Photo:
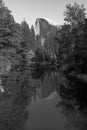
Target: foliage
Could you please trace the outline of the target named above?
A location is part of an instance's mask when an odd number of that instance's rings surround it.
[[[81,5],[81,6],[76,3],[74,3],[74,5],[69,4],[67,5],[66,6],[66,10],[64,14],[66,23],[63,24],[65,25],[62,25],[61,29],[60,29],[57,31],[55,39],[56,39],[58,46],[59,44],[58,55],[59,53],[58,58],[58,62],[61,63],[67,64],[68,62],[69,66],[73,66],[77,70],[83,71],[83,67],[85,64],[85,68],[87,71],[87,61],[86,63],[87,55],[86,56],[87,48],[87,23],[85,9],[83,5]]]
[[[29,26],[25,19],[24,19],[21,24],[23,37],[23,40],[26,44],[29,43],[30,39],[30,31]]]
[[[35,58],[34,56],[33,61],[38,62],[44,62],[45,58],[45,56],[43,50],[44,49],[40,49],[38,48],[35,52]]]
[[[5,57],[0,54],[0,75],[7,75],[11,68],[11,64],[9,60],[7,59],[5,58],[7,57]]]
[[[11,67],[14,66],[20,62],[22,58],[21,54],[19,54],[19,50],[23,49],[22,48],[20,42],[21,44],[22,38],[22,30],[20,24],[19,24],[15,22],[10,10],[8,9],[2,1],[0,1],[0,56],[4,58],[2,58],[3,60],[1,70],[3,69],[5,70],[6,68],[5,67],[3,68],[4,63],[7,64],[6,67],[7,65],[8,67],[8,62],[4,62],[5,60],[3,59],[6,59],[11,65]]]
[[[66,6],[66,11],[64,13],[65,19],[64,19],[67,23],[71,24],[72,27],[77,27],[81,24],[85,23],[86,13],[85,14],[86,8],[85,10],[84,5],[80,5],[82,6],[78,5],[75,1],[74,5],[69,4],[67,5]]]
[[[31,42],[34,42],[35,40],[35,33],[33,25],[32,24],[30,31],[31,35],[30,33],[31,38]]]

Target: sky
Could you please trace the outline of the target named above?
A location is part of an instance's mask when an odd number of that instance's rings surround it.
[[[81,4],[85,4],[84,5],[87,10],[87,0],[4,0],[6,6],[12,11],[12,15],[13,15],[16,22],[21,23],[23,20],[25,18],[27,22],[30,26],[35,23],[36,18],[39,18],[44,17],[49,18],[57,22],[59,26],[60,25],[64,23],[64,15],[63,17],[64,12],[66,9],[66,4],[70,4],[68,3],[74,4],[72,3],[76,2],[81,5]]]

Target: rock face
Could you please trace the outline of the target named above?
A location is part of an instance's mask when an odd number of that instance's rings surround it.
[[[54,33],[56,31],[57,27],[57,25],[53,25],[50,23],[48,23],[50,22],[43,18],[37,18],[35,24],[35,35],[45,36],[47,33]]]
[[[55,22],[47,20],[49,19],[41,18],[37,18],[35,24],[35,35],[40,37],[39,38],[39,39],[42,45],[44,45],[45,41],[46,38],[52,36],[54,36],[56,32],[57,28],[57,24],[55,24]]]

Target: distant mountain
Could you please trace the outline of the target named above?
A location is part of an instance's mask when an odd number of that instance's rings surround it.
[[[46,18],[37,18],[35,24],[35,34],[37,35],[41,35],[42,36],[48,33],[49,32],[53,33],[52,32],[54,33],[56,31],[57,27],[57,23],[54,21],[50,19]]]
[[[55,36],[55,34],[59,26],[58,26],[56,22],[48,18],[37,18],[35,24],[35,35],[38,36],[39,36],[39,43],[40,41],[42,45],[45,43],[46,39],[49,39]]]

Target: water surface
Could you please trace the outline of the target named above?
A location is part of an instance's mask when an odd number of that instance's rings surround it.
[[[0,130],[86,130],[87,128],[87,85],[84,83],[73,77],[70,77],[66,75],[59,73],[56,69],[56,71],[40,69],[27,69],[23,71],[16,71],[16,70],[10,73],[9,76],[5,77],[2,78],[2,81],[5,92],[4,93],[0,93]]]

